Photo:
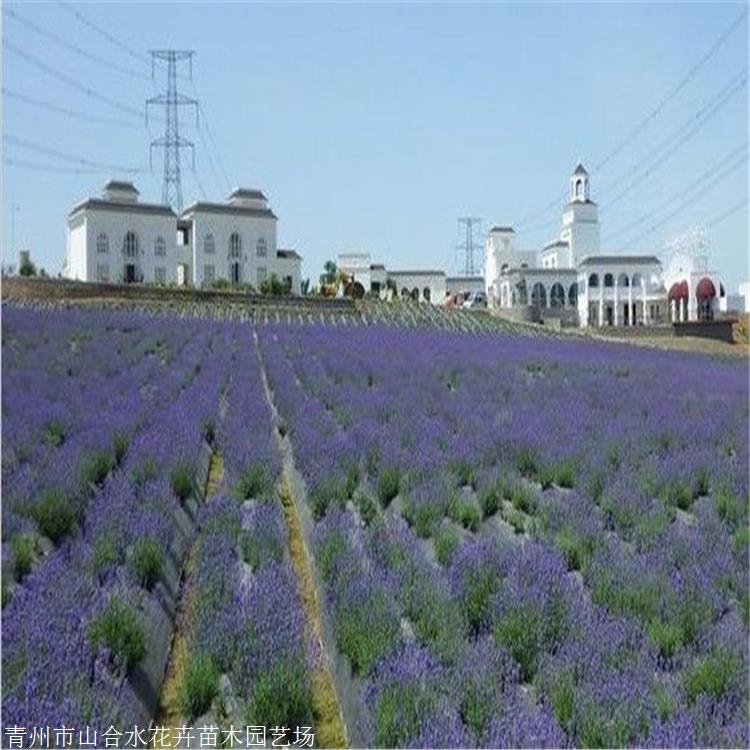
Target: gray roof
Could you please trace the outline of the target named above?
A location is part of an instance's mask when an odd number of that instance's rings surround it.
[[[576,167],[573,173],[573,175],[584,175],[588,176],[588,172],[587,171],[584,167],[581,162],[579,162]]]
[[[302,258],[295,250],[291,249],[277,249],[277,258],[297,259],[301,260]]]
[[[494,226],[490,229],[490,233],[497,232],[508,232],[515,233],[513,228],[511,227],[513,226]]]
[[[513,273],[517,273],[533,275],[539,275],[558,276],[565,277],[569,276],[574,279],[577,275],[577,270],[574,268],[563,268],[517,267],[511,267],[502,272],[506,275]]]
[[[180,216],[184,217],[188,214],[198,212],[214,213],[247,216],[264,217],[276,219],[277,218],[271,209],[265,208],[256,208],[224,203],[197,202],[186,207]]]
[[[661,265],[659,259],[652,255],[591,255],[583,258],[579,261],[579,266],[604,265],[633,264],[654,264]]]
[[[575,200],[571,201],[567,204],[566,208],[574,205],[583,204],[596,206],[597,204],[593,201],[587,198],[583,200]]]
[[[257,189],[243,188],[238,187],[231,192],[229,196],[230,199],[234,197],[243,198],[267,200],[263,192]]]
[[[89,198],[73,207],[69,214],[69,218],[81,211],[91,209],[120,212],[163,215],[168,216],[176,217],[176,215],[170,206],[137,202],[117,201],[93,198]]]
[[[139,195],[139,191],[135,187],[133,183],[128,181],[110,180],[104,185],[104,190],[117,190],[125,192],[131,192]]]
[[[447,281],[454,282],[463,281],[484,282],[484,276],[453,276],[447,278]]]
[[[383,270],[385,269],[385,265],[383,264],[371,264],[370,266],[370,270]]]
[[[544,248],[545,250],[552,247],[562,246],[566,246],[569,244],[567,241],[561,240],[557,240],[547,244]]]
[[[440,270],[401,270],[397,271],[388,271],[388,276],[414,276],[437,275],[445,275],[444,271]]]

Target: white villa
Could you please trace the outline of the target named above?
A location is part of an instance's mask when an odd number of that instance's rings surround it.
[[[139,192],[132,183],[112,180],[106,184],[101,198],[89,198],[74,207],[68,217],[66,278],[88,281],[120,283],[153,283],[210,286],[216,281],[225,280],[234,284],[249,283],[256,287],[274,274],[294,294],[300,294],[301,276],[301,257],[296,251],[277,248],[277,219],[262,191],[240,188],[233,190],[226,203],[197,202],[187,207],[178,218],[169,206],[139,202]]]
[[[549,243],[540,251],[516,251],[515,232],[511,226],[495,226],[488,233],[485,251],[485,282],[488,300],[491,306],[530,320],[558,319],[582,326],[634,326],[663,322],[713,319],[719,309],[719,299],[724,296],[724,290],[717,273],[708,270],[688,254],[678,254],[672,257],[666,270],[655,255],[624,255],[601,252],[597,204],[590,199],[590,178],[582,164],[578,164],[571,176],[569,201],[564,210],[559,237]]]

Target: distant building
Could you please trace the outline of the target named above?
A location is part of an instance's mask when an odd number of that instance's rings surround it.
[[[717,313],[724,290],[717,273],[708,270],[690,256],[675,255],[664,272],[661,262],[654,254],[628,255],[601,252],[597,204],[590,198],[590,177],[580,162],[570,177],[569,201],[563,212],[559,236],[537,251],[518,251],[515,246],[515,232],[511,226],[494,226],[488,234],[485,251],[485,281],[488,300],[491,306],[533,320],[556,318],[582,326],[627,326],[714,318]]]
[[[249,283],[256,287],[273,275],[286,284],[292,294],[300,294],[302,257],[295,251],[277,248],[277,217],[269,207],[262,191],[240,188],[233,190],[226,203],[197,202],[187,207],[178,218],[169,206],[139,202],[137,188],[131,183],[111,180],[105,187],[101,198],[90,198],[74,207],[68,218],[67,262],[65,276],[72,279],[118,283],[154,282],[210,286],[216,281],[225,280],[233,284]]]

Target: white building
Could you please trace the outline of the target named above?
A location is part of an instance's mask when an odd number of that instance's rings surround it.
[[[485,283],[489,304],[530,320],[557,318],[584,326],[621,326],[644,325],[673,321],[712,319],[719,309],[718,300],[724,292],[717,274],[698,267],[691,257],[675,256],[664,273],[659,258],[652,254],[640,255],[602,254],[600,247],[600,229],[597,204],[590,198],[590,177],[580,162],[571,175],[569,201],[563,212],[559,237],[537,252],[515,250],[515,231],[509,226],[495,226],[488,235],[485,251]]]
[[[177,252],[176,243],[176,216],[169,206],[139,202],[139,193],[132,183],[112,180],[105,185],[102,198],[90,198],[76,205],[69,214],[67,221],[67,253],[64,277],[77,280],[122,283],[145,282],[176,283]]]
[[[103,199],[91,198],[76,206],[68,217],[68,248],[66,277],[86,281],[110,281],[116,283],[148,282],[190,284],[196,286],[210,286],[219,279],[235,284],[248,283],[257,288],[273,275],[286,284],[292,294],[299,294],[301,283],[301,258],[296,251],[277,248],[277,220],[262,191],[239,188],[232,192],[226,203],[197,202],[187,207],[178,219],[169,206],[139,203],[137,190],[131,183],[111,181],[105,186]]]

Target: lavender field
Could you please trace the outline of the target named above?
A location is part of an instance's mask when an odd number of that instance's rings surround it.
[[[230,321],[129,312],[3,308],[2,699],[3,736],[37,727],[91,727],[98,731],[142,727],[138,742],[158,747],[159,729],[170,726],[275,726],[293,745],[292,728],[311,727],[317,747],[746,747],[750,743],[748,675],[748,364],[616,344],[506,332],[469,333],[425,328]]]

